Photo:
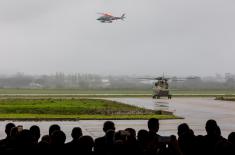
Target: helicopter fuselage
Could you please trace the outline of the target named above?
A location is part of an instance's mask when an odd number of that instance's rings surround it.
[[[171,99],[172,95],[171,95],[169,90],[168,88],[168,84],[166,80],[161,80],[157,81],[154,85],[153,90],[153,98],[157,98],[159,99],[161,97],[168,97],[168,99]]]

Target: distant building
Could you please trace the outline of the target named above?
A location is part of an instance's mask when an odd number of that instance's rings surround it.
[[[38,83],[33,82],[29,84],[30,88],[42,88],[43,86],[42,85]]]

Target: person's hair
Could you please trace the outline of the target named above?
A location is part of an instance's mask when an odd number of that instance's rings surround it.
[[[190,129],[188,125],[189,124],[183,123],[179,125],[178,128],[178,136],[182,136],[181,135],[190,131]]]
[[[51,134],[55,131],[60,130],[60,126],[58,124],[54,124],[50,126],[49,129],[49,134],[51,137]]]
[[[215,120],[210,119],[210,120],[207,121],[206,124],[205,128],[208,135],[209,134],[214,134],[217,128],[217,124]]]
[[[40,137],[40,128],[36,125],[34,125],[30,127],[30,131],[35,139],[37,142]]]
[[[49,143],[50,141],[50,136],[48,135],[44,135],[43,137],[42,135],[41,142],[44,142]]]
[[[148,131],[143,129],[142,129],[138,131],[137,138],[140,142],[144,142],[148,140],[149,136]]]
[[[228,136],[228,141],[233,144],[235,145],[235,132],[231,132]]]
[[[11,137],[18,137],[19,135],[18,127],[13,127],[12,129],[11,127],[10,136]]]
[[[66,137],[65,133],[64,132],[59,130],[55,130],[51,135],[51,143],[54,144],[60,145],[65,143]]]
[[[148,129],[151,130],[155,130],[157,132],[159,129],[159,120],[155,118],[150,118],[148,121]]]
[[[130,133],[130,136],[135,137],[136,137],[136,130],[132,128],[127,128],[124,130]]]
[[[71,135],[73,139],[77,139],[83,135],[82,133],[82,129],[79,127],[74,127],[72,130],[72,131]]]
[[[14,126],[15,128],[15,124],[13,123],[7,123],[5,127],[5,134],[6,132],[7,136],[10,136],[11,130]]]
[[[126,140],[128,135],[129,135],[129,132],[124,130],[121,130],[117,131],[114,135],[114,140],[117,141],[122,140],[120,141],[125,141]]]
[[[104,121],[103,127],[103,131],[106,132],[111,129],[112,130],[116,131],[115,130],[115,126],[114,122],[110,121],[106,121],[105,123]]]

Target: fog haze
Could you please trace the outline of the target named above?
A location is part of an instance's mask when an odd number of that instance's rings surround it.
[[[229,72],[234,73],[235,39],[235,22],[234,18],[235,10],[235,1],[229,0],[19,0],[0,0],[0,73],[5,74],[18,72],[22,72],[28,74],[49,74],[57,72],[72,73],[112,74],[113,75],[125,74],[130,75],[156,75],[164,73],[177,76],[192,75],[206,76],[218,73],[223,74]],[[112,24],[102,23],[96,20],[99,16],[98,12],[106,12],[111,13],[116,16],[121,16],[122,13],[126,13],[127,18],[123,21],[114,21]]]

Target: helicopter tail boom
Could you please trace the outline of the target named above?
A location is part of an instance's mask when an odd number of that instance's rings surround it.
[[[123,20],[124,20],[125,17],[126,19],[125,14],[121,14],[123,15],[119,18]]]

